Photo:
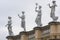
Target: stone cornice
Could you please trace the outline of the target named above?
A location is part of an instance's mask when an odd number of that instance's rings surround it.
[[[29,33],[27,32],[22,31],[24,32],[20,32],[20,35],[29,35]]]
[[[60,22],[50,22],[49,25],[59,25],[60,23]]]

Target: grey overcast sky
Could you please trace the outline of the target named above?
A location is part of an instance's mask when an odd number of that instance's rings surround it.
[[[19,17],[16,15],[20,14],[21,16],[21,12],[24,11],[25,11],[26,19],[26,27],[27,31],[31,30],[36,26],[35,19],[37,15],[37,13],[35,11],[35,7],[36,7],[35,3],[37,3],[42,6],[42,22],[43,26],[48,24],[48,23],[52,21],[52,19],[50,17],[50,8],[48,7],[48,3],[52,4],[52,0],[0,0],[0,40],[6,40],[6,36],[8,36],[8,32],[7,27],[4,26],[6,25],[8,20],[8,16],[11,16],[12,17],[12,21],[13,25],[12,23],[14,35],[18,35],[19,33],[19,32],[23,31],[23,30],[20,25],[21,23],[20,24],[21,21]],[[57,17],[58,16],[59,17],[58,21],[60,22],[60,0],[56,0],[56,3],[57,5],[55,13]]]

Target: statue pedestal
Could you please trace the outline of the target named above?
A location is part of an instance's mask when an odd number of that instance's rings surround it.
[[[37,40],[41,40],[41,27],[36,27],[34,28],[35,34],[35,39]]]
[[[49,23],[50,27],[50,39],[57,39],[55,38],[59,39],[60,38],[59,34],[60,36],[60,22],[51,22]]]
[[[21,38],[21,40],[28,40],[29,39],[28,32],[20,32]]]

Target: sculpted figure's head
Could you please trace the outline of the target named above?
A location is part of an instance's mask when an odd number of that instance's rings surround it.
[[[36,3],[36,7],[38,4],[39,3]]]
[[[53,5],[56,1],[52,1]]]
[[[22,15],[23,14],[26,12],[22,11]]]
[[[11,19],[10,15],[8,18],[9,19]]]

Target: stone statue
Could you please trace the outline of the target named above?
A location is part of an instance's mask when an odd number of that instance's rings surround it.
[[[38,27],[41,27],[42,26],[41,19],[42,14],[41,13],[41,7],[40,5],[38,10],[37,7],[38,4],[36,2],[36,6],[35,11],[38,13],[35,21]]]
[[[9,36],[13,36],[12,27],[12,22],[11,17],[8,17],[9,20],[7,25],[5,25],[9,27],[8,28]]]
[[[51,2],[53,3],[53,4],[51,7],[49,3],[49,7],[51,8],[51,12],[50,15],[54,22],[56,22],[58,18],[59,17],[55,16],[55,9],[57,5],[56,6],[56,1]]]
[[[22,16],[19,16],[19,13],[18,15],[20,19],[21,17],[21,27],[25,29],[23,30],[26,31],[25,26],[25,18],[24,11],[22,11]]]

